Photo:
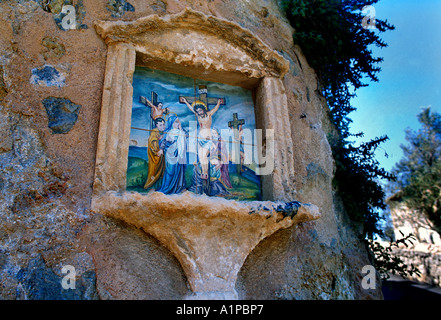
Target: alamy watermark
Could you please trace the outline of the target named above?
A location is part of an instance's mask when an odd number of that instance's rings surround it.
[[[361,269],[362,274],[366,274],[365,275],[362,279],[362,283],[361,284],[363,289],[366,290],[376,289],[376,270],[374,266],[370,265],[366,265]]]
[[[62,8],[61,13],[65,14],[65,15],[62,19],[61,24],[63,29],[66,30],[77,29],[76,12],[75,7],[71,5],[64,5]]]
[[[64,290],[75,289],[76,275],[76,271],[74,266],[68,265],[66,265],[62,267],[61,272],[62,274],[66,274],[67,275],[62,278],[61,285]]]
[[[364,16],[362,20],[362,27],[365,29],[373,30],[376,29],[376,10],[374,6],[370,5],[366,6],[364,6],[361,12]]]

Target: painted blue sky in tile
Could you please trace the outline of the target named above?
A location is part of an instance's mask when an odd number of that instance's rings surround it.
[[[181,122],[186,127],[190,121],[197,121],[194,115],[190,111],[185,104],[179,103],[179,96],[195,96],[194,79],[174,74],[142,67],[137,67],[134,74],[133,81],[133,97],[132,120],[131,127],[148,129],[150,121],[150,109],[140,102],[140,96],[144,96],[151,100],[151,91],[157,93],[159,101],[172,112],[177,114]],[[221,105],[219,109],[213,117],[212,127],[220,129],[228,128],[228,121],[232,121],[233,113],[238,113],[239,118],[245,119],[245,123],[244,128],[255,129],[255,123],[254,106],[253,104],[251,91],[242,88],[219,83],[200,80],[196,80],[196,91],[199,85],[206,85],[208,89],[208,96],[216,98],[225,98],[226,105]],[[149,133],[138,130],[131,130],[131,136],[130,138],[133,145],[135,140],[138,146],[146,146]],[[210,109],[214,107],[210,105]]]

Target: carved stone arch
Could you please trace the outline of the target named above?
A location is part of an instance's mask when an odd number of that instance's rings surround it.
[[[246,29],[237,24],[218,17],[210,16],[191,10],[187,9],[180,13],[163,17],[156,15],[140,18],[134,21],[123,22],[119,21],[99,21],[95,23],[96,29],[99,34],[108,44],[124,42],[132,44],[137,53],[137,64],[142,64],[158,69],[167,69],[175,73],[183,72],[187,75],[201,77],[205,80],[212,80],[254,89],[257,85],[259,80],[265,77],[273,77],[282,78],[289,71],[289,63],[279,54],[267,46],[263,41]]]

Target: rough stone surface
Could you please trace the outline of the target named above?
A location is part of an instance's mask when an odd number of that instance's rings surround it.
[[[93,257],[96,270],[96,289],[100,299],[107,300],[137,300],[154,299],[175,300],[182,299],[191,293],[184,273],[180,264],[170,252],[154,238],[137,228],[115,219],[96,215],[86,226],[81,235],[81,240],[87,247],[87,252]]]
[[[65,46],[61,43],[59,39],[50,37],[46,37],[42,39],[42,44],[44,48],[45,46],[45,51],[43,52],[43,56],[45,60],[48,60],[52,58],[57,59],[61,58],[66,52],[65,51]]]
[[[434,229],[432,223],[425,217],[411,210],[401,203],[393,201],[389,201],[391,209],[390,211],[394,235],[397,240],[411,234],[415,237],[411,243],[407,243],[407,246],[402,244],[399,248],[393,248],[393,254],[401,258],[405,264],[410,266],[412,264],[417,267],[421,274],[420,276],[417,275],[409,276],[409,279],[429,284],[435,286],[441,287],[441,237]]]
[[[65,85],[65,75],[58,70],[54,67],[49,65],[44,66],[39,68],[32,69],[31,72],[32,74],[30,80],[32,84],[40,85],[49,87],[52,86],[56,86],[61,87]]]
[[[291,28],[275,0],[216,0],[212,1],[138,0],[129,1],[136,11],[127,11],[120,18],[112,17],[107,0],[84,1],[76,12],[77,29],[62,30],[59,26],[63,18],[60,6],[64,1],[26,1],[13,0],[0,2],[0,202],[0,299],[60,298],[93,299],[180,299],[189,296],[191,288],[179,261],[159,242],[133,226],[91,212],[95,164],[108,46],[94,27],[98,21],[132,21],[153,15],[160,17],[182,13],[186,7],[203,14],[231,24],[232,32],[238,31],[245,37],[248,33],[260,39],[263,45],[278,53],[289,64],[282,68],[286,74],[282,80],[286,98],[286,110],[280,122],[290,127],[292,150],[284,155],[291,155],[294,168],[290,186],[283,186],[283,190],[290,188],[295,196],[285,200],[316,204],[321,214],[320,219],[281,230],[262,240],[248,256],[238,274],[235,290],[239,299],[382,299],[381,291],[366,292],[361,287],[361,267],[370,263],[364,248],[357,241],[358,230],[347,218],[332,187],[334,165],[327,137],[335,134],[327,118],[326,102],[317,92],[317,79],[300,48],[293,43]],[[66,134],[53,134],[48,125],[48,117],[42,102],[46,97],[62,97],[82,106],[75,124]],[[56,67],[62,65],[68,70],[64,86],[37,86],[29,81],[33,70],[47,64]],[[61,269],[66,264],[76,267],[78,291],[68,293],[60,291]],[[47,55],[49,45],[42,40],[49,36],[65,46],[54,46],[54,55]],[[136,55],[137,63],[146,64],[146,53]],[[201,64],[194,74],[202,74],[208,65]],[[168,71],[164,61],[156,67]],[[246,85],[253,88],[259,76]]]
[[[112,13],[112,17],[122,17],[126,11],[135,11],[135,8],[128,2],[124,0],[108,0],[106,8]]]
[[[0,70],[0,103],[7,94],[7,91],[3,76],[3,68],[1,65]]]
[[[97,299],[95,287],[95,274],[92,259],[79,244],[76,238],[87,216],[71,211],[60,201],[65,195],[70,186],[69,177],[54,166],[46,155],[40,135],[34,129],[30,117],[8,113],[2,109],[3,117],[1,124],[6,135],[7,145],[0,154],[0,186],[1,190],[0,201],[0,219],[1,277],[0,296],[4,299]],[[65,290],[61,287],[62,267],[69,264],[77,266],[77,290]]]
[[[43,10],[47,11],[52,13],[54,21],[59,28],[64,31],[79,29],[86,29],[89,27],[87,25],[82,23],[86,13],[83,4],[83,0],[71,1],[73,0],[41,0],[40,3]]]
[[[51,268],[48,268],[43,259],[39,256],[29,261],[28,267],[19,270],[16,275],[18,282],[16,300],[81,300],[85,299],[92,300],[98,299],[96,292],[95,284],[96,278],[94,270],[87,271],[81,274],[81,277],[76,278],[74,291],[71,289],[67,290],[62,287],[60,279],[60,275],[55,273]]]
[[[78,119],[78,113],[81,107],[81,106],[73,103],[68,99],[52,97],[48,97],[42,101],[47,113],[48,117],[48,126],[54,134],[67,133],[72,129]]]

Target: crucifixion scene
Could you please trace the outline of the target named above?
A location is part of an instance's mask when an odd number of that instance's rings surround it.
[[[200,80],[142,67],[136,67],[133,81],[133,98],[127,178],[127,190],[143,193],[154,191],[170,194],[176,194],[188,191],[193,193],[242,200],[261,200],[261,185],[260,176],[256,175],[254,165],[245,160],[244,152],[252,147],[253,139],[245,141],[243,131],[252,132],[256,128],[253,101],[251,91],[242,88],[219,83]]]

